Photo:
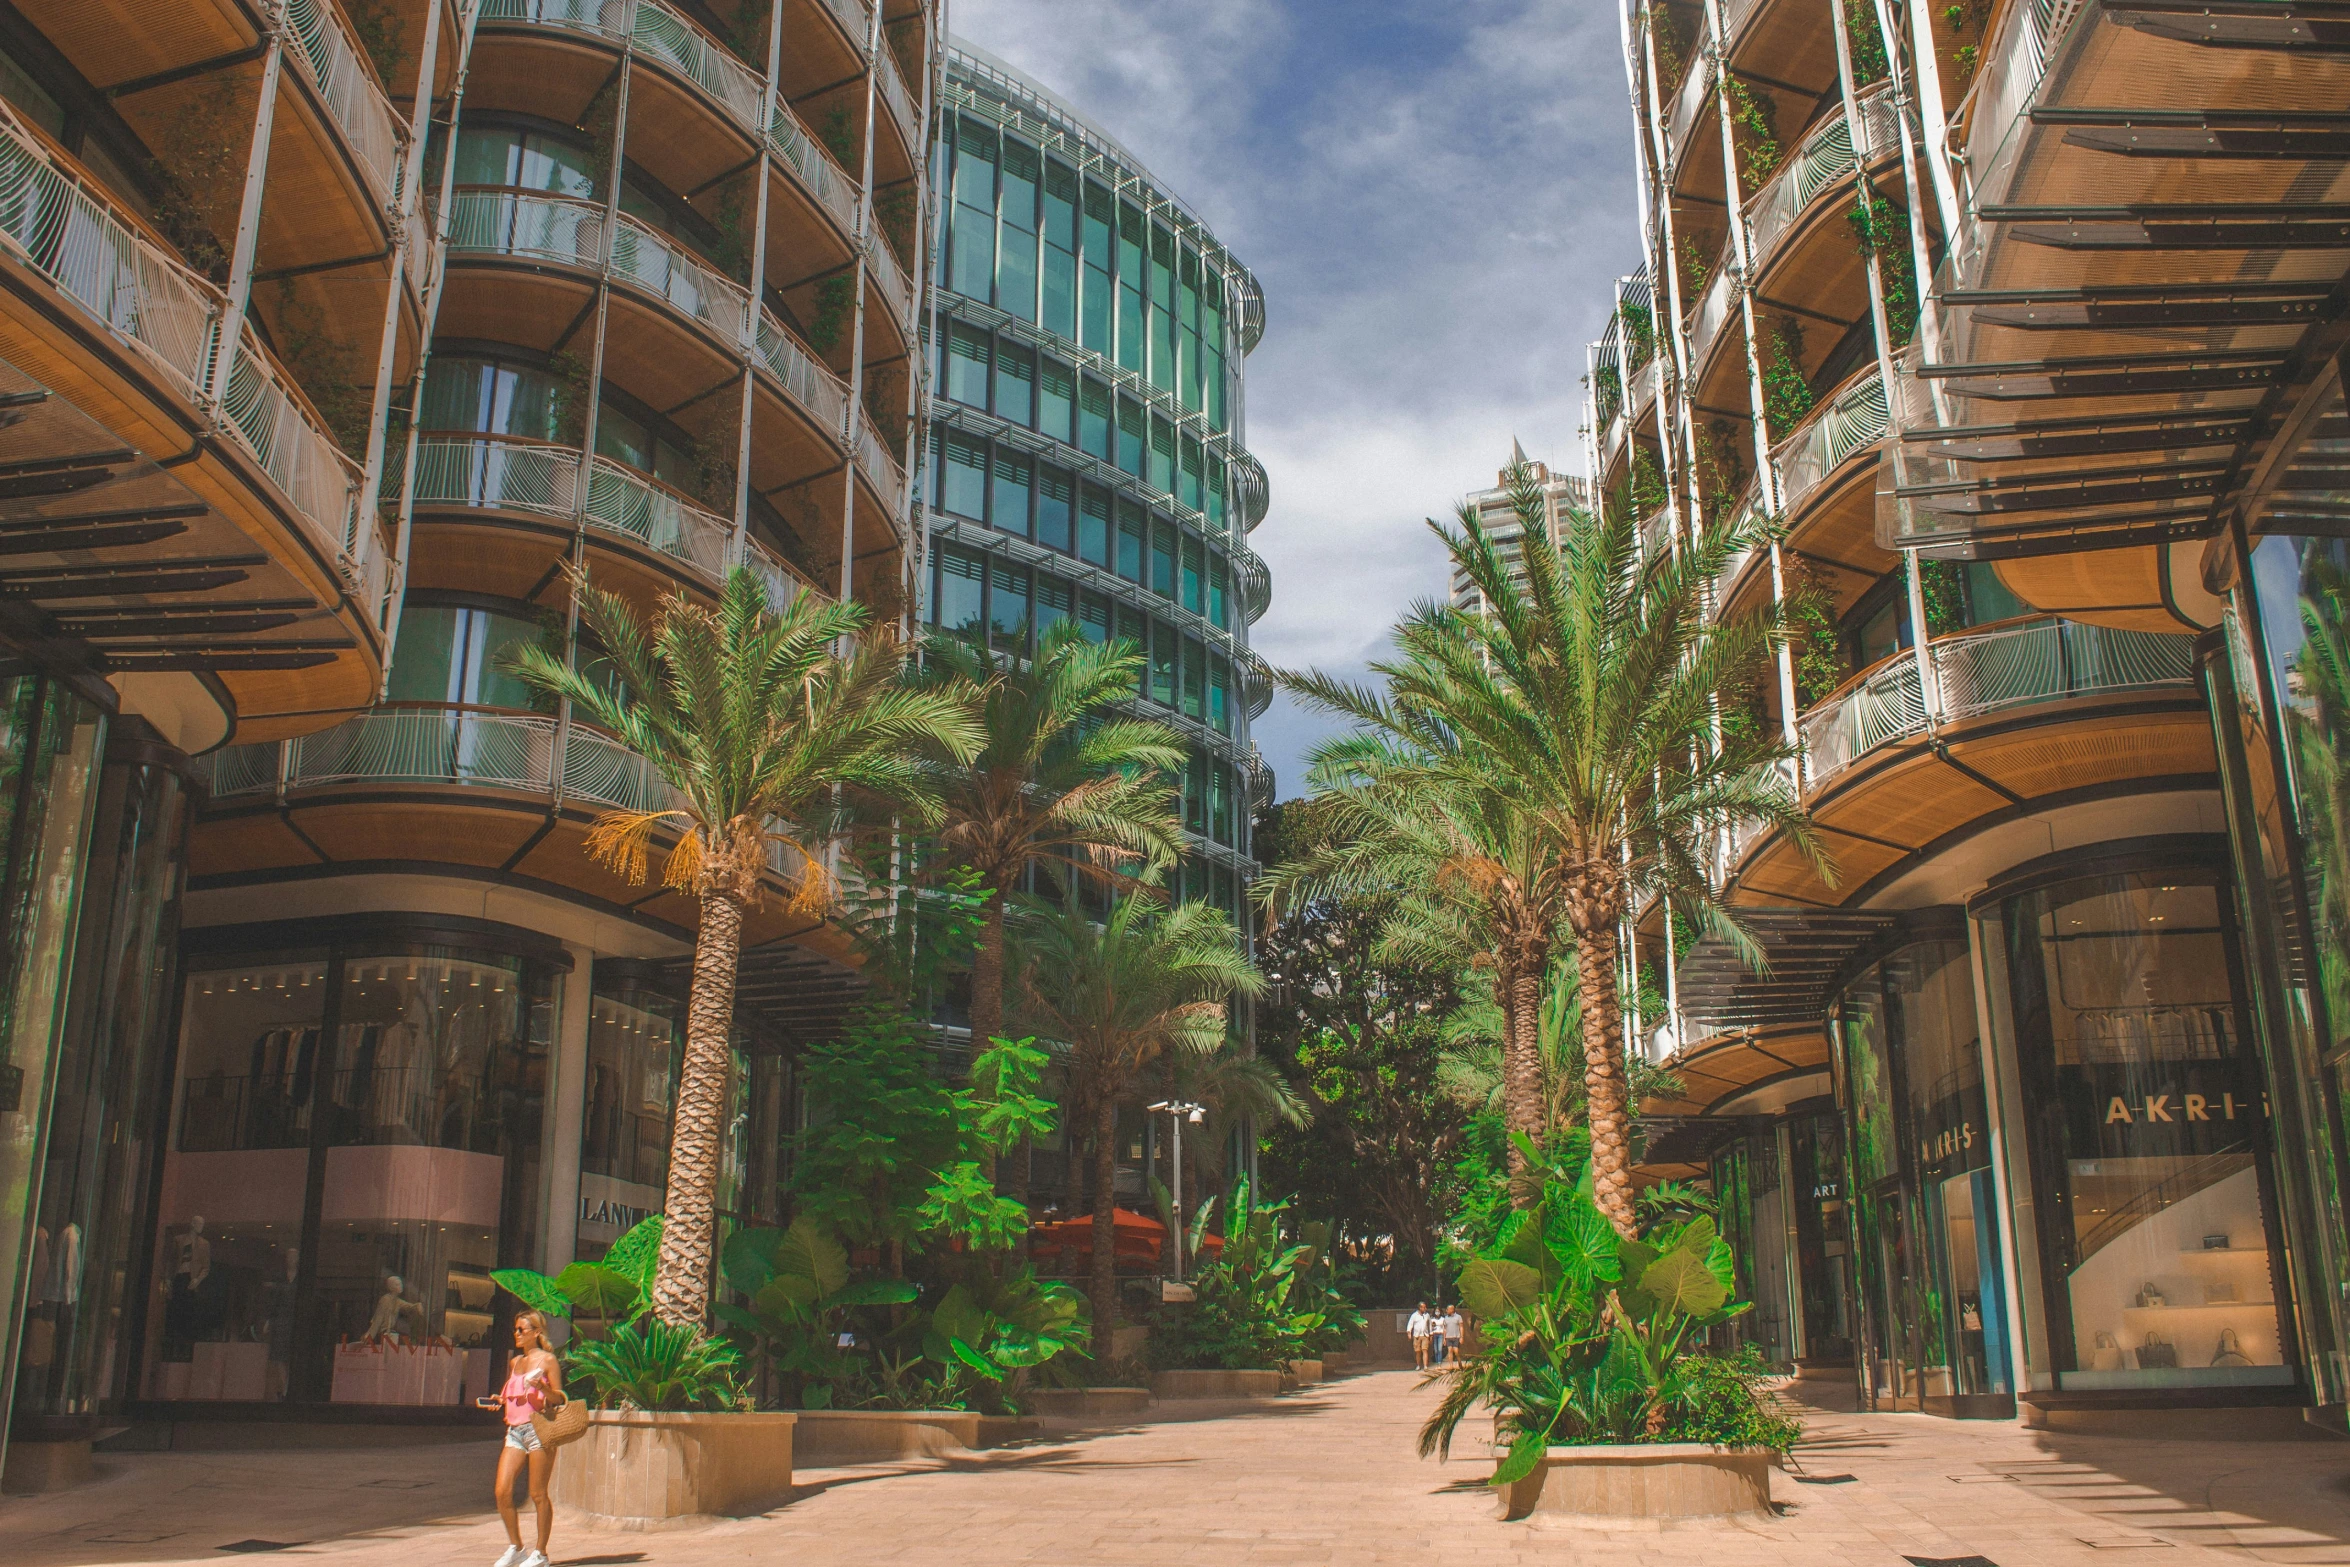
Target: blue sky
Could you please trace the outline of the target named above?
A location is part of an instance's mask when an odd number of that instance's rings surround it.
[[[1422,523],[1492,482],[1516,435],[1531,455],[1577,471],[1584,348],[1606,317],[1612,279],[1636,261],[1631,133],[1614,6],[1588,0],[950,0],[949,28],[1035,77],[1133,151],[1259,275],[1268,297],[1268,333],[1247,366],[1247,437],[1271,474],[1273,509],[1251,540],[1273,569],[1273,606],[1252,635],[1274,665],[1359,674],[1408,604],[1443,587],[1441,551]],[[1278,696],[1255,735],[1289,797],[1322,722]]]

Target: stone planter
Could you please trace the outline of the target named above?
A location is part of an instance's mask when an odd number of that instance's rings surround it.
[[[1321,1359],[1324,1380],[1335,1380],[1351,1374],[1348,1351],[1325,1351]]]
[[[829,1410],[800,1412],[795,1438],[798,1460],[803,1467],[896,1460],[971,1451],[982,1445],[982,1415],[968,1411],[944,1410],[933,1411]]]
[[[1153,1378],[1151,1394],[1159,1400],[1269,1398],[1277,1396],[1282,1389],[1282,1373],[1276,1370],[1180,1370],[1156,1373]]]
[[[789,1499],[792,1489],[795,1414],[784,1412],[747,1413],[595,1411],[586,1435],[558,1452],[550,1487],[555,1507],[577,1521],[628,1529],[659,1528],[675,1522],[752,1515]]]
[[[1003,1447],[1042,1435],[1044,1421],[1037,1416],[1001,1415],[980,1417],[977,1446],[988,1449]]]
[[[1126,1418],[1145,1414],[1153,1399],[1149,1388],[1104,1386],[1076,1388],[1036,1389],[1025,1395],[1039,1414],[1055,1418],[1088,1422]]]
[[[1770,1473],[1777,1457],[1767,1449],[1722,1447],[1702,1443],[1598,1446],[1553,1446],[1534,1473],[1511,1484],[1502,1500],[1500,1518],[1566,1522],[1602,1519],[1660,1520],[1772,1515]]]
[[[1283,1385],[1286,1390],[1315,1385],[1324,1380],[1325,1372],[1324,1361],[1318,1358],[1297,1360],[1289,1363],[1283,1371]]]

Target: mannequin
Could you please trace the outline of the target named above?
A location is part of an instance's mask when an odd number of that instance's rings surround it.
[[[404,1299],[404,1283],[399,1275],[387,1275],[383,1293],[379,1296],[366,1331],[367,1338],[404,1337],[408,1334],[408,1320],[411,1315],[421,1316],[421,1307]]]
[[[198,1292],[210,1275],[209,1243],[203,1236],[205,1219],[195,1214],[174,1244],[173,1263],[165,1306],[166,1360],[185,1361],[203,1326]]]
[[[191,1217],[188,1227],[177,1244],[174,1289],[179,1288],[179,1280],[185,1279],[189,1294],[199,1290],[210,1274],[210,1246],[204,1236],[205,1218],[199,1214]]]
[[[291,1349],[296,1278],[299,1270],[299,1248],[288,1246],[280,1253],[284,1273],[281,1280],[272,1280],[263,1286],[263,1303],[268,1362],[267,1396],[274,1401],[283,1401],[289,1390]]]

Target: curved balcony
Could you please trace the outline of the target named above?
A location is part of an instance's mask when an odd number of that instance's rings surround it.
[[[338,8],[329,0],[285,0],[284,16],[290,57],[305,76],[343,135],[352,158],[363,171],[379,203],[389,210],[400,199],[407,129],[347,31]]]
[[[49,285],[110,348],[126,348],[152,376],[171,404],[172,435],[155,443],[158,451],[178,451],[191,432],[211,424],[204,411],[227,307],[221,292],[123,219],[103,197],[50,158],[5,105],[0,107],[0,248]],[[379,532],[360,523],[360,469],[341,450],[285,371],[259,343],[248,325],[235,345],[220,411],[224,433],[268,481],[267,508],[294,520],[317,554],[380,624],[385,561]],[[251,505],[226,509],[251,515]]]
[[[416,502],[419,509],[452,507],[529,513],[569,524],[581,517],[582,452],[575,447],[494,437],[438,434],[419,437],[416,470]],[[719,588],[735,560],[732,524],[628,467],[599,455],[586,468],[585,526],[670,563],[705,591]],[[746,540],[748,561],[767,583],[770,603],[779,610],[807,587],[755,540]]]
[[[1880,370],[1872,363],[1854,376],[1843,388],[1813,411],[1798,429],[1775,448],[1771,456],[1778,479],[1782,515],[1793,526],[1814,493],[1847,462],[1875,448],[1891,428],[1887,392]]]
[[[1705,43],[1705,29],[1702,25],[1692,46],[1691,60],[1673,96],[1668,113],[1666,131],[1670,179],[1676,183],[1690,149],[1710,137],[1718,147],[1718,126],[1706,111],[1713,107],[1713,70],[1711,54]]]
[[[1264,759],[1260,749],[1251,743],[1240,763],[1246,794],[1252,806],[1261,808],[1272,803],[1276,792],[1277,780],[1273,769]]]
[[[2076,622],[2053,620],[1944,637],[1929,642],[1927,664],[1937,691],[1938,723],[1956,725],[2005,710],[2087,696],[2103,696],[2162,688],[2193,689],[2192,638],[2184,635],[2113,629]],[[1801,722],[1806,783],[1815,790],[1872,751],[1925,732],[1926,712],[1918,658],[1906,649],[1885,660],[1805,715]]]
[[[1232,473],[1237,492],[1239,510],[1245,531],[1252,531],[1260,525],[1270,510],[1269,477],[1261,462],[1252,453],[1236,448],[1232,456]]]
[[[1270,568],[1263,559],[1245,546],[1235,542],[1231,550],[1230,561],[1234,588],[1247,623],[1254,625],[1269,608],[1271,592]]]

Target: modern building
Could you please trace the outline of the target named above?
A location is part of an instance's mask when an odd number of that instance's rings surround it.
[[[1040,85],[967,42],[950,41],[932,173],[939,195],[929,326],[934,387],[926,486],[929,575],[924,620],[1019,658],[1046,626],[1074,619],[1093,639],[1127,638],[1146,653],[1140,713],[1177,729],[1188,745],[1180,808],[1189,850],[1168,879],[1174,897],[1214,899],[1245,930],[1253,812],[1272,797],[1273,779],[1249,735],[1271,699],[1271,671],[1249,646],[1249,629],[1270,604],[1270,572],[1248,542],[1270,505],[1266,471],[1245,444],[1244,361],[1265,330],[1264,298],[1256,279],[1195,213],[1123,147]],[[1155,1136],[1139,1114],[1120,1142],[1138,1204]],[[1047,1205],[1068,1187],[1065,1161],[1043,1149],[1035,1160],[1036,1195]]]
[[[1591,503],[1589,481],[1577,474],[1552,474],[1547,464],[1526,458],[1521,444],[1513,442],[1512,463],[1498,471],[1496,487],[1468,495],[1465,504],[1474,507],[1481,523],[1510,564],[1513,581],[1523,587],[1523,524],[1515,509],[1510,490],[1511,471],[1522,466],[1543,489],[1545,537],[1555,546],[1563,512],[1587,510]],[[1450,595],[1454,608],[1466,611],[1483,607],[1483,596],[1457,567],[1451,574]]]
[[[1800,745],[1796,785],[1837,861],[1830,879],[1775,834],[1736,829],[1721,844],[1723,880],[1771,960],[1763,975],[1706,942],[1674,962],[1654,907],[1636,933],[1676,1006],[1653,1042],[1685,1096],[1648,1106],[1648,1173],[1711,1179],[1758,1305],[1749,1333],[1779,1359],[1849,1373],[1869,1406],[2141,1429],[2175,1411],[2293,1420],[2347,1401],[2340,1059],[2350,1023],[2340,826],[2346,531],[2332,455],[2344,433],[2337,161],[2276,126],[2337,101],[2350,67],[2284,20],[2205,8],[1858,0],[1651,0],[1623,12],[1644,257],[1592,358],[1591,457],[1600,490],[1658,535],[1746,511],[1778,525],[1717,583],[1720,614],[1798,598],[1807,625],[1754,714]]]
[[[904,625],[914,616],[920,532],[908,462],[918,451],[937,8],[914,0],[195,0],[163,9],[108,0],[0,3],[0,596],[6,708],[0,1071],[0,1390],[11,1418],[10,1483],[69,1472],[99,1424],[281,1414],[370,1419],[455,1405],[489,1375],[494,1265],[560,1269],[661,1203],[691,908],[670,891],[623,884],[582,852],[597,812],[659,801],[659,783],[613,740],[517,687],[496,655],[531,639],[591,661],[565,574],[573,567],[646,609],[671,592],[709,599],[734,564],[756,568],[777,604],[803,592],[859,598]],[[747,932],[725,1210],[770,1212],[794,1041],[828,1026],[855,985],[842,945],[776,899]],[[422,1346],[393,1365],[344,1345],[390,1326]]]

